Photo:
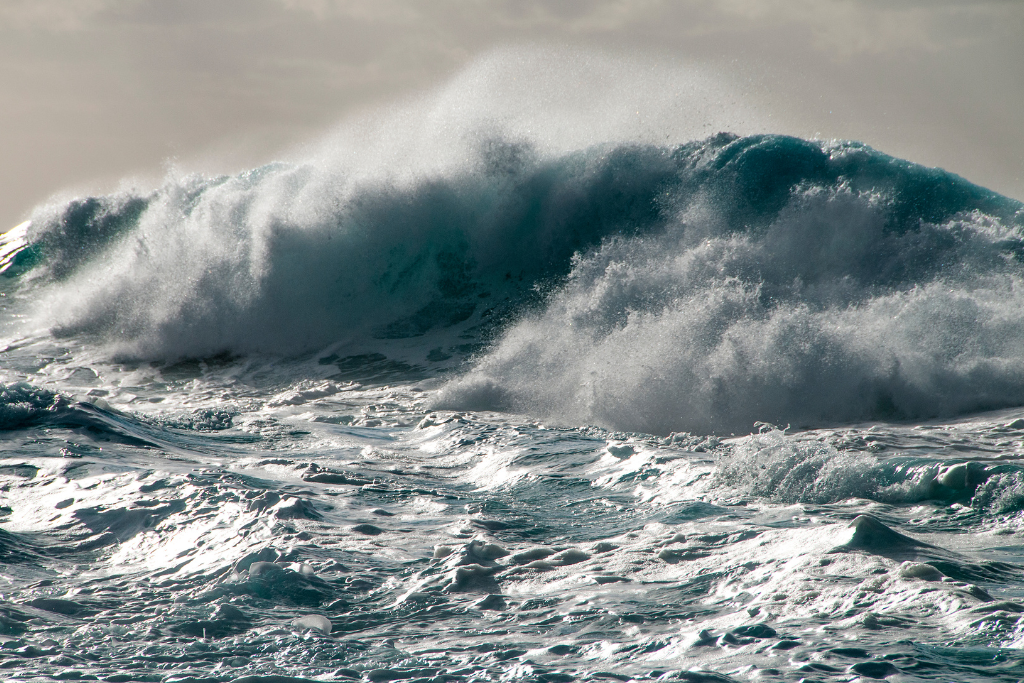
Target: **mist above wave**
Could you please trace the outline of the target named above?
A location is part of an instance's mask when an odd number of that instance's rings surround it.
[[[344,122],[334,133],[292,154],[293,163],[278,163],[233,176],[171,175],[156,191],[126,189],[112,195],[58,200],[34,212],[28,238],[32,246],[14,258],[15,270],[32,269],[27,279],[45,286],[33,297],[31,320],[61,336],[87,337],[120,357],[167,358],[233,352],[299,353],[337,342],[416,336],[435,328],[473,327],[513,309],[535,282],[566,273],[574,251],[587,251],[608,234],[645,229],[657,221],[654,198],[670,166],[656,160],[663,152],[642,141],[692,138],[716,126],[735,127],[748,115],[725,84],[704,70],[584,54],[523,49],[497,51],[479,60],[447,84],[410,102]]]

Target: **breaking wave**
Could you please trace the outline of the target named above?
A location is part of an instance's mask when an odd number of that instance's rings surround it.
[[[496,341],[436,397],[437,406],[515,411],[563,422],[656,433],[748,431],[755,420],[800,426],[873,418],[922,418],[1024,404],[1023,206],[943,171],[895,159],[859,143],[809,141],[783,136],[718,136],[676,147],[611,143],[565,154],[542,153],[526,140],[476,137],[461,163],[400,178],[314,164],[275,164],[236,176],[174,178],[152,193],[126,192],[43,207],[33,216],[20,253],[7,257],[8,274],[19,274],[34,298],[34,316],[57,335],[100,340],[116,355],[161,359],[247,353],[295,354],[347,343],[368,348],[385,339],[437,339]]]

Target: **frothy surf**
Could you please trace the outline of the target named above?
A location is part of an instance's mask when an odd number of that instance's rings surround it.
[[[527,84],[511,84],[492,58],[422,106],[390,115],[388,127],[352,129],[342,147],[226,177],[172,174],[158,188],[52,201],[0,239],[0,450],[0,667],[12,677],[157,681],[474,681],[1017,680],[1024,677],[1024,561],[1016,537],[1024,532],[1024,240],[1024,206],[953,175],[897,159],[859,143],[771,135],[653,136],[616,134],[635,109],[616,93],[591,129],[522,123],[557,117]],[[518,91],[519,124],[474,111],[469,91],[485,99]]]

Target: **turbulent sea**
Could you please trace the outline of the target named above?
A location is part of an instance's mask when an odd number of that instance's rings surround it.
[[[465,682],[480,681],[1019,681],[1024,673],[1024,205],[944,171],[915,165],[855,142],[722,134],[679,144],[614,143],[550,152],[520,136],[478,135],[437,164],[277,163],[233,176],[172,175],[158,188],[54,200],[0,239],[0,673],[4,680]]]

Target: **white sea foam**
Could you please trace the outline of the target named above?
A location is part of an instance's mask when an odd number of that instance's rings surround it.
[[[615,429],[661,433],[680,431],[748,432],[759,420],[803,426],[877,418],[923,418],[1018,404],[1024,400],[1024,292],[1016,266],[1008,269],[997,245],[1003,234],[983,217],[969,215],[894,237],[876,200],[842,189],[830,194],[813,189],[793,199],[766,231],[739,233],[714,225],[715,216],[685,215],[664,234],[641,239],[609,241],[597,252],[578,258],[566,285],[550,297],[543,311],[516,324],[474,370],[442,391],[439,405],[519,411],[570,424],[591,423]]]

